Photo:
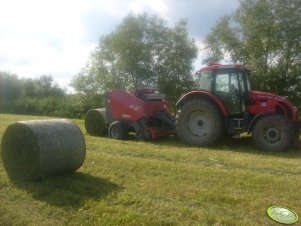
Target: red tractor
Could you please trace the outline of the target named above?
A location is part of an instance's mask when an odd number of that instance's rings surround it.
[[[300,125],[297,121],[297,108],[291,103],[282,97],[266,92],[252,91],[249,77],[251,72],[242,65],[236,64],[232,65],[213,65],[202,68],[197,74],[196,85],[196,89],[182,96],[176,105],[179,109],[176,122],[176,131],[181,140],[190,145],[205,146],[214,145],[219,141],[227,134],[234,136],[244,132],[251,133],[254,144],[260,149],[270,151],[280,151],[285,150],[292,145],[299,138],[300,132]]]

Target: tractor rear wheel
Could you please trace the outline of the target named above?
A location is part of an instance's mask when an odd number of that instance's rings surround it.
[[[128,135],[128,130],[127,126],[123,123],[119,121],[114,121],[109,127],[108,134],[109,132],[109,137],[114,138],[112,139],[117,139],[122,140],[126,139]]]
[[[203,99],[194,99],[185,103],[179,110],[177,117],[176,125],[176,129],[178,137],[186,143],[190,145],[209,146],[217,144],[220,140],[222,138],[224,125],[223,124],[224,120],[219,110],[215,105],[210,102]]]
[[[253,131],[252,136],[253,141],[255,146],[260,149],[266,151],[278,152],[287,150],[292,144],[293,133],[294,129],[291,122],[288,119],[281,115],[270,115],[260,119],[256,124]]]

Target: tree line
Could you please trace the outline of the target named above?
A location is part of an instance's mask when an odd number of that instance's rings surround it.
[[[102,98],[105,92],[118,88],[133,90],[139,88],[156,88],[162,93],[166,94],[169,101],[174,104],[181,95],[193,88],[193,64],[197,56],[197,48],[194,39],[190,37],[187,31],[187,24],[183,19],[173,26],[168,26],[166,21],[156,16],[129,14],[113,32],[100,38],[99,44],[90,56],[86,64],[72,80],[71,85],[78,94],[68,95],[56,86],[51,77],[43,76],[37,80],[19,79],[11,74],[5,77],[0,72],[1,78],[5,80],[8,85],[0,87],[1,97],[0,110],[13,110],[22,113],[32,113],[36,105],[41,109],[36,112],[66,115],[80,117],[90,108],[102,106]],[[211,62],[225,62],[246,64],[253,73],[252,80],[258,90],[269,91],[284,96],[301,107],[301,0],[241,0],[238,9],[233,13],[220,18],[206,38],[203,59],[204,64]],[[7,87],[4,92],[2,87]]]
[[[0,113],[15,113],[19,114],[42,115],[75,118],[82,118],[86,111],[92,107],[98,107],[102,105],[101,101],[103,96],[97,95],[88,96],[83,94],[68,94],[54,82],[51,75],[43,75],[36,79],[26,78],[20,78],[16,75],[8,72],[0,71]]]

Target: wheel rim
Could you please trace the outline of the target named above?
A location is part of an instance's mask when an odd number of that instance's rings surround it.
[[[119,138],[120,134],[120,131],[118,127],[114,126],[115,127],[111,128],[111,137],[116,139]]]
[[[264,139],[267,143],[274,144],[278,143],[282,139],[281,132],[277,127],[267,127],[264,129],[264,133],[263,135]]]
[[[210,118],[206,112],[202,111],[198,110],[200,111],[195,111],[190,114],[188,122],[188,126],[192,134],[196,135],[201,137],[207,135],[210,129],[211,125],[212,122],[211,122]]]

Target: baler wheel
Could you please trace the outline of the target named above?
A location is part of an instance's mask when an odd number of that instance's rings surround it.
[[[109,127],[108,134],[109,132],[109,137],[114,138],[112,139],[117,139],[122,140],[127,139],[128,135],[128,130],[127,126],[123,123],[119,121],[114,121]]]
[[[275,114],[277,115],[271,115],[264,117],[257,122],[255,126],[252,134],[252,138],[255,146],[260,149],[266,151],[277,152],[286,150],[290,147],[292,143],[292,139],[294,136],[294,129],[292,123],[288,119],[281,115]]]

